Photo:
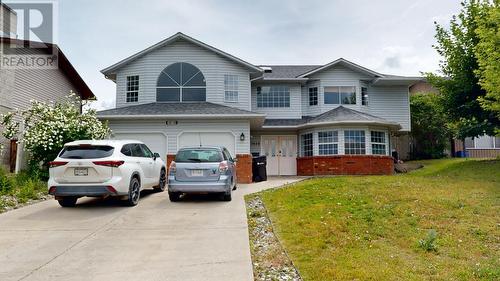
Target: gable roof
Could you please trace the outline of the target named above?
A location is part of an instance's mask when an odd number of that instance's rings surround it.
[[[59,47],[58,45],[49,43],[39,42],[26,40],[16,39],[5,37],[0,37],[0,43],[9,44],[14,44],[20,46],[30,46],[36,48],[36,47],[49,50],[56,50],[57,52],[58,69],[67,77],[76,88],[75,90],[80,96],[82,100],[91,100],[96,99],[94,94],[77,71]]]
[[[378,77],[382,77],[386,76],[382,74],[361,66],[352,62],[349,61],[343,58],[340,58],[327,64],[305,72],[297,76],[299,78],[304,78],[315,73],[319,72],[334,66],[340,64],[344,65],[356,71],[358,71],[369,75],[370,76]]]
[[[369,114],[351,109],[343,106],[339,106],[315,117],[308,116],[304,116],[300,119],[266,119],[263,128],[301,128],[321,125],[338,124],[370,124],[387,126],[397,130],[401,129],[401,126],[396,122],[395,122]]]
[[[114,73],[117,69],[153,51],[165,46],[178,40],[183,39],[187,41],[203,48],[211,51],[223,57],[227,58],[252,70],[259,73],[263,71],[262,69],[256,66],[237,57],[227,53],[200,41],[180,32],[178,32],[172,36],[157,43],[141,51],[118,62],[100,71],[105,75],[109,76]]]
[[[236,108],[208,102],[181,102],[183,103],[153,102],[155,103],[140,104],[100,111],[97,114],[99,118],[108,119],[113,119],[132,118],[136,119],[145,118],[264,118],[265,114],[262,114]]]

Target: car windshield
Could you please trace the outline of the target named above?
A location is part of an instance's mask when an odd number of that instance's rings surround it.
[[[64,147],[59,156],[60,158],[71,159],[92,159],[109,157],[113,154],[114,148],[110,146],[98,145],[81,145],[77,146],[68,146]]]
[[[222,156],[219,150],[215,149],[183,149],[178,152],[176,156],[175,162],[180,163],[189,163],[210,162],[219,162],[223,161]]]

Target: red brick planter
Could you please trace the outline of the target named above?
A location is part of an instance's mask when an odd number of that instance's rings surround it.
[[[301,176],[326,175],[389,175],[393,174],[394,166],[392,157],[388,156],[370,155],[337,155],[335,156],[324,156],[302,157],[297,159],[297,174]]]
[[[237,179],[238,183],[251,183],[252,181],[252,156],[249,154],[238,154],[237,157],[238,161],[236,164]],[[175,155],[172,155],[168,154],[166,158],[167,158],[167,168],[169,167],[171,162],[175,159]]]

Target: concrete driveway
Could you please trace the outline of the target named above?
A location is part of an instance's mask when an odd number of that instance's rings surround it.
[[[120,206],[119,202],[110,200],[80,199],[77,208],[61,208],[54,199],[0,215],[0,280],[184,280],[225,280],[238,281],[253,280],[245,207],[243,197],[246,194],[300,180],[297,178],[272,178],[268,181],[256,184],[242,185],[233,194],[233,202],[222,202],[208,196],[191,197],[184,201],[173,203],[169,202],[167,192],[161,193],[144,192],[138,206],[132,208]]]

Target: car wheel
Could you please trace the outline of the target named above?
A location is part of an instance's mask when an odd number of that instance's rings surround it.
[[[181,199],[180,198],[181,193],[177,192],[169,192],[169,198],[171,202],[177,202]]]
[[[231,201],[232,199],[232,195],[230,190],[229,193],[223,193],[222,196],[222,201]]]
[[[63,198],[58,200],[60,206],[65,207],[75,207],[76,203],[78,198],[76,197],[65,197]]]
[[[155,189],[155,191],[161,192],[165,191],[166,185],[166,173],[165,169],[162,169],[160,173],[159,183],[157,187],[153,188]]]
[[[237,189],[237,184],[238,183],[234,182],[234,185],[232,189],[233,191]],[[233,178],[233,180],[234,180],[234,179]]]
[[[139,180],[135,177],[133,179],[132,177],[129,187],[129,193],[126,202],[128,206],[133,206],[137,205],[140,197],[140,184]]]

